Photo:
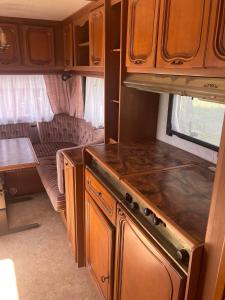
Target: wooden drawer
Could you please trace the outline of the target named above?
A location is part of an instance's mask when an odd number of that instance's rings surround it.
[[[111,222],[115,225],[116,223],[116,201],[99,181],[96,177],[91,174],[87,169],[85,172],[85,185],[86,189],[90,194],[98,205],[102,210]]]

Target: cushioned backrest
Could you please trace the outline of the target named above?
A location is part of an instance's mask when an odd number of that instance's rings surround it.
[[[104,142],[104,129],[99,129],[93,128],[91,124],[82,119],[71,117],[65,114],[59,114],[54,116],[53,120],[49,122],[42,122],[38,124],[39,131],[40,137],[42,143],[53,142],[71,142],[77,145],[84,145],[95,142]]]
[[[104,129],[97,129],[92,126],[91,123],[87,122],[86,121],[82,119],[78,119],[78,145],[85,145],[90,144],[96,142],[96,143],[99,142],[100,143],[104,141]]]
[[[12,124],[0,125],[0,139],[16,138],[25,137],[31,138],[30,125],[29,123],[19,123],[17,124]]]
[[[49,122],[44,122],[38,123],[39,132],[41,141],[42,143],[53,142],[69,142],[77,144],[77,122],[76,118],[68,116],[69,115],[63,114],[59,114],[54,116],[53,120]]]

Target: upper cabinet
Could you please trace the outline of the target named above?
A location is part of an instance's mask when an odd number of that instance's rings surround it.
[[[144,67],[151,68],[155,66],[155,59],[157,40],[158,25],[159,5],[159,0],[128,0],[128,19],[127,40],[127,44],[126,63],[127,67],[138,65],[138,68]]]
[[[104,13],[104,9],[105,8],[101,7],[91,12],[89,16],[89,27],[90,47],[90,65],[93,66],[103,66],[104,60]]]
[[[15,66],[20,65],[21,61],[20,53],[19,40],[18,26],[14,24],[12,24],[0,23],[0,26],[3,30],[6,36],[7,44],[8,42],[9,46],[4,52],[0,53],[0,65],[3,66]]]
[[[159,24],[158,48],[157,55],[157,67],[164,68],[186,68],[203,67],[205,46],[206,44],[207,33],[210,4],[210,0],[163,0],[161,3],[160,19]]]
[[[25,65],[30,66],[53,67],[55,63],[54,50],[54,35],[52,27],[30,26],[25,25],[23,28],[23,37],[25,56]]]
[[[225,66],[225,2],[222,0],[213,0],[212,3],[211,11],[210,24],[209,31],[208,44],[206,52],[206,57],[205,66],[208,67],[224,68]]]
[[[63,33],[64,35],[64,65],[65,69],[71,69],[73,66],[73,27],[72,23],[71,23],[64,25]]]

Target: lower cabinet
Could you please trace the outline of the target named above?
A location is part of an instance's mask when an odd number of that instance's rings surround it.
[[[126,300],[179,300],[184,299],[185,284],[186,280],[185,275],[177,270],[168,260],[150,237],[146,236],[140,227],[119,207],[118,209],[117,222],[117,235],[115,279],[114,299],[117,300],[121,299]]]
[[[102,298],[108,300],[112,299],[112,293],[114,257],[114,227],[108,220],[97,205],[90,195],[85,191],[86,217],[86,246],[87,266],[90,270],[92,276],[96,282]]]

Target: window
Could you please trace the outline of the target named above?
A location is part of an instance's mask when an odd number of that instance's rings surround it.
[[[43,75],[0,75],[0,124],[21,123],[29,122],[33,122],[50,121],[53,117],[53,113],[49,101],[44,80]]]
[[[92,123],[92,126],[97,128],[104,127],[104,80],[100,78],[96,78],[88,77],[86,78],[85,99],[85,108],[84,119],[87,121]]]
[[[167,134],[172,135],[174,134],[182,138],[214,150],[218,151],[221,135],[224,116],[225,110],[225,105],[223,104],[215,103],[191,97],[175,95],[171,95],[170,98],[167,125]]]

